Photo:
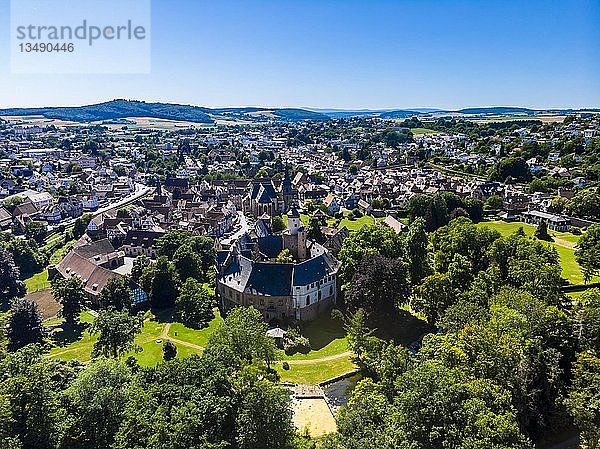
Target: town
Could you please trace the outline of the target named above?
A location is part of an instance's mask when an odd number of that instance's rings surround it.
[[[387,381],[378,363],[391,363],[395,374],[409,358],[432,350],[431,336],[480,316],[468,307],[508,307],[505,299],[515,295],[525,304],[559,314],[582,306],[578,298],[597,298],[600,204],[600,113],[581,111],[567,114],[506,115],[442,113],[422,113],[399,118],[390,113],[294,120],[265,115],[256,120],[242,114],[212,123],[126,118],[85,123],[26,115],[0,116],[0,254],[6,279],[4,298],[18,297],[7,314],[34,331],[9,328],[9,346],[16,349],[35,342],[44,344],[43,355],[54,361],[73,360],[84,364],[101,357],[127,359],[132,366],[148,367],[205,353],[229,332],[249,332],[247,343],[239,347],[241,360],[262,360],[267,374],[286,384],[293,395],[294,424],[316,438],[336,430],[335,414],[348,403],[350,393],[338,393],[364,376]],[[564,413],[553,408],[543,411],[531,404],[518,413],[541,413],[540,423],[523,422],[520,443],[551,431],[552,414]],[[557,383],[553,401],[567,387]]]

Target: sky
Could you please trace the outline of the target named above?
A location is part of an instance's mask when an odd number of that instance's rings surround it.
[[[149,74],[12,74],[10,62],[10,0],[0,0],[0,107],[81,105],[121,98],[191,104],[210,107],[241,106],[370,109],[431,107],[449,109],[480,106],[517,106],[538,108],[571,107],[600,107],[600,0],[241,0],[151,0],[151,64]]]

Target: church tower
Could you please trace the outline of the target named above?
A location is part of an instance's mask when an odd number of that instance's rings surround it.
[[[293,199],[293,190],[292,185],[289,174],[289,167],[286,161],[285,174],[284,179],[282,185],[282,190],[284,205],[284,211],[288,211],[292,207]]]

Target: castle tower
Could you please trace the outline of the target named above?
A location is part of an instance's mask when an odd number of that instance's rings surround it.
[[[298,232],[302,227],[300,215],[295,207],[292,207],[287,214],[287,218],[288,230],[290,235],[294,235],[298,234]]]

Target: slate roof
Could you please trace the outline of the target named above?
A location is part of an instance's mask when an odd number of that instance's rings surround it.
[[[138,247],[148,248],[153,247],[157,239],[164,235],[164,232],[151,231],[147,230],[129,230],[126,236],[123,241],[123,245]]]
[[[310,259],[295,266],[293,276],[293,285],[299,285],[303,286],[308,285],[314,282],[317,282],[327,275],[329,265],[324,255],[321,255],[315,258]]]
[[[291,295],[291,279],[294,266],[289,264],[254,262],[250,275],[246,284],[246,291],[252,292],[255,291],[260,294],[272,296],[287,296]]]
[[[258,239],[258,243],[259,251],[263,254],[269,258],[276,258],[280,254],[283,249],[283,240],[281,236],[277,235],[267,235],[269,236],[262,237]]]

